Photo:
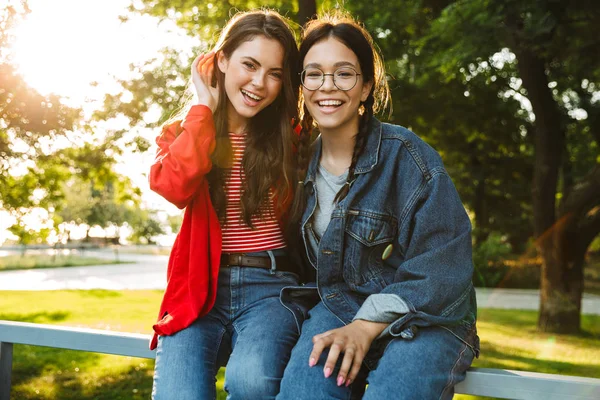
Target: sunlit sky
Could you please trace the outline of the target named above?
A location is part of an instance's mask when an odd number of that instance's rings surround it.
[[[63,97],[66,104],[89,111],[98,106],[105,93],[119,90],[114,78],[127,78],[130,73],[129,65],[140,63],[158,56],[160,49],[167,46],[179,48],[183,51],[188,51],[196,44],[193,38],[186,37],[171,21],[159,22],[158,18],[137,15],[129,16],[129,21],[121,22],[119,17],[128,14],[126,9],[132,0],[28,0],[31,12],[14,30],[15,40],[12,45],[13,53],[12,61],[28,84],[43,94],[55,93]],[[135,184],[142,189],[144,202],[148,207],[169,209],[168,205],[148,190],[146,180],[143,174],[148,168],[152,158],[152,150],[145,155],[126,155],[127,165],[121,163],[117,170],[131,177]],[[6,232],[2,231],[13,222],[4,216],[0,220],[0,244],[6,239]],[[152,139],[156,132],[142,132],[145,138]]]
[[[127,14],[126,9],[131,0],[28,0],[32,11],[16,29],[15,33],[16,39],[13,46],[15,53],[13,60],[28,83],[43,94],[52,92],[69,98],[68,103],[72,105],[82,105],[84,101],[100,97],[105,92],[111,89],[112,76],[124,77],[128,75],[129,63],[140,63],[157,55],[160,48],[167,46],[181,46],[190,40],[177,33],[174,24],[168,21],[159,24],[158,19],[148,16],[132,16],[123,24],[118,17]],[[89,84],[94,81],[100,82],[100,93]]]

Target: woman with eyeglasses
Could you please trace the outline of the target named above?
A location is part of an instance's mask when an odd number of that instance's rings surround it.
[[[312,157],[303,166],[293,214],[306,263],[314,271],[318,303],[311,308],[284,374],[278,399],[342,399],[357,398],[370,399],[452,399],[455,385],[465,378],[466,371],[479,351],[479,340],[476,333],[476,300],[472,284],[471,225],[457,192],[437,153],[415,134],[401,126],[382,123],[373,116],[388,104],[389,91],[381,59],[374,47],[371,37],[362,26],[344,15],[332,15],[311,22],[305,27],[300,53],[303,106],[303,131],[299,154],[307,154],[307,142],[315,124],[320,136],[312,146]],[[295,298],[293,291],[287,291],[283,299]]]

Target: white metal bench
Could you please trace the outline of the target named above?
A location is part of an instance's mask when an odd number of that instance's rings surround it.
[[[150,336],[148,335],[40,324],[5,321],[0,321],[0,400],[10,400],[13,344],[24,344],[119,355],[154,359],[156,354],[148,349]],[[466,380],[456,386],[456,393],[494,397],[503,399],[546,400],[600,400],[600,379],[496,369],[472,368],[467,374]]]

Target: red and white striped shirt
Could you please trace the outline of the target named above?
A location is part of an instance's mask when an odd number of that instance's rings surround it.
[[[229,133],[233,152],[233,161],[231,170],[225,184],[226,196],[226,222],[222,232],[222,252],[253,252],[269,250],[286,247],[284,238],[273,209],[273,200],[261,207],[259,212],[252,217],[253,230],[241,218],[241,197],[242,181],[245,177],[242,167],[242,160],[245,149],[245,134]],[[269,198],[273,199],[272,189],[269,193]]]

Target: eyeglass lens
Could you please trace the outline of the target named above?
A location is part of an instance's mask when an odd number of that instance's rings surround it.
[[[358,74],[353,68],[343,67],[335,70],[333,74],[326,74],[321,70],[317,68],[308,68],[303,71],[301,75],[303,86],[309,90],[318,90],[324,83],[326,76],[332,76],[334,85],[340,90],[346,91],[351,89],[357,84]]]

